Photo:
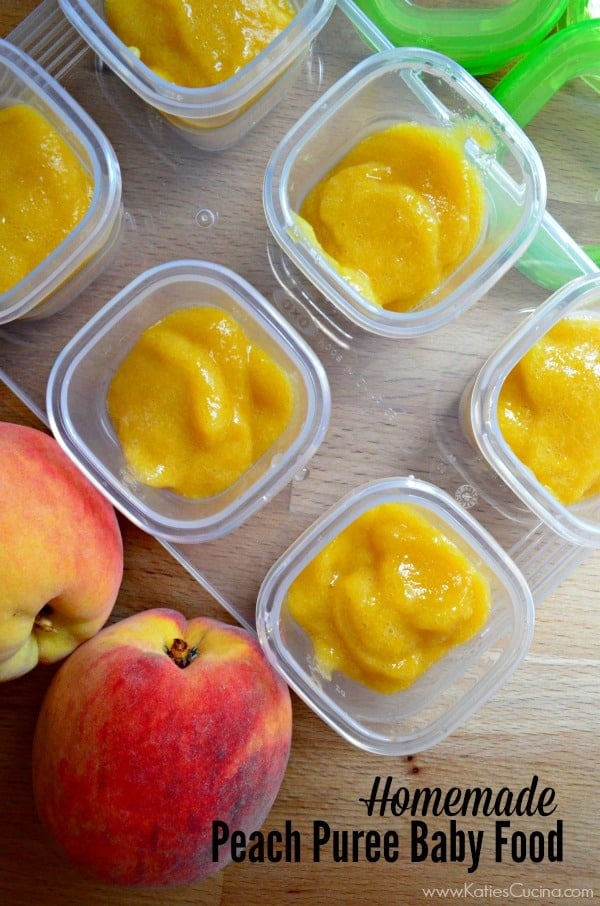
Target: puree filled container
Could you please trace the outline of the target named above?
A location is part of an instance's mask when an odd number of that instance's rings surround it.
[[[387,755],[414,754],[436,744],[471,716],[502,684],[525,656],[533,634],[534,608],[530,590],[520,571],[487,531],[449,495],[431,483],[411,477],[393,477],[362,485],[342,498],[306,530],[277,561],[264,578],[257,601],[256,620],[258,636],[269,660],[306,704],[346,740],[364,750]],[[491,594],[490,614],[484,626],[471,640],[452,649],[405,690],[392,694],[377,693],[336,671],[329,677],[323,674],[315,660],[312,642],[290,613],[287,597],[292,581],[329,541],[367,510],[387,502],[410,503],[450,539],[487,578]]]
[[[10,289],[0,294],[0,325],[17,319],[46,317],[66,307],[104,270],[117,246],[122,219],[120,166],[111,145],[101,130],[79,105],[43,68],[24,52],[7,41],[0,40],[0,106],[4,108],[19,103],[35,108],[47,121],[93,180],[93,195],[86,214],[53,251]]]
[[[402,48],[373,53],[333,85],[297,122],[275,149],[267,166],[264,184],[264,206],[268,225],[278,244],[295,265],[344,316],[365,331],[392,338],[416,336],[446,325],[485,294],[519,258],[537,233],[545,210],[546,186],[542,163],[533,145],[511,118],[466,71],[446,56],[416,48]],[[401,122],[443,127],[472,127],[470,137],[464,139],[464,155],[480,173],[484,195],[484,222],[482,232],[471,253],[415,308],[406,312],[391,311],[373,304],[343,278],[297,222],[296,217],[308,192],[361,138]],[[480,142],[472,134],[479,128],[487,140]]]
[[[135,524],[162,540],[190,543],[210,540],[231,532],[274,497],[313,456],[327,428],[330,410],[329,384],[321,363],[307,344],[249,283],[232,271],[215,263],[193,260],[180,260],[163,263],[141,274],[93,316],[65,347],[52,368],[47,387],[47,408],[50,424],[59,443],[94,484]],[[292,417],[280,437],[235,483],[218,494],[204,498],[189,498],[168,489],[151,487],[133,477],[107,410],[107,392],[115,371],[144,330],[172,312],[195,306],[210,306],[223,310],[242,326],[251,342],[258,344],[289,375],[295,394]]]
[[[480,369],[473,384],[466,388],[461,404],[461,416],[464,429],[493,470],[514,493],[519,501],[555,532],[570,543],[590,547],[600,547],[600,494],[595,494],[575,504],[565,505],[539,481],[534,473],[515,454],[504,438],[499,426],[498,403],[501,389],[508,375],[526,353],[553,327],[563,319],[574,317],[598,321],[600,317],[600,274],[591,274],[575,279],[555,293],[506,338]],[[572,445],[577,446],[577,437],[574,433]]]
[[[58,0],[64,15],[103,61],[137,94],[166,118],[184,138],[199,148],[207,150],[221,150],[235,144],[277,104],[295,80],[312,42],[326,23],[335,7],[335,0],[290,0],[297,14],[287,27],[260,53],[233,76],[216,85],[194,88],[176,85],[163,79],[147,66],[119,39],[106,22],[102,0]]]

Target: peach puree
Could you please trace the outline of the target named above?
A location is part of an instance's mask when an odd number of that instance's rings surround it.
[[[416,508],[409,504],[388,503],[379,505],[364,513],[327,544],[294,580],[288,594],[290,613],[312,640],[317,662],[326,675],[335,669],[375,691],[393,693],[406,688],[451,648],[470,639],[486,621],[491,603],[487,580],[469,561],[463,552]]]
[[[7,292],[53,252],[72,231],[87,212],[93,195],[93,181],[74,153],[48,120],[35,107],[19,103],[0,109],[0,171],[2,175],[2,191],[0,195],[0,292]]]
[[[153,487],[168,488],[188,498],[203,498],[219,493],[235,482],[277,439],[290,421],[294,400],[291,379],[268,354],[251,341],[241,326],[227,312],[211,307],[193,307],[173,312],[144,331],[117,370],[110,384],[108,395],[108,412],[132,472],[141,481]]]
[[[105,0],[104,6],[107,24],[126,45],[135,50],[146,65],[166,81],[185,87],[207,87],[227,80],[269,45],[294,17],[295,10],[288,0]]]
[[[569,317],[563,319],[531,347],[509,374],[500,391],[498,406],[499,425],[504,438],[515,454],[535,475],[542,485],[563,504],[572,504],[600,492],[600,321]]]
[[[309,191],[300,208],[300,221],[344,279],[373,304],[395,311],[410,311],[440,285],[472,251],[482,231],[485,213],[484,194],[478,170],[467,159],[463,150],[465,129],[434,127],[405,122],[367,136],[356,145]]]

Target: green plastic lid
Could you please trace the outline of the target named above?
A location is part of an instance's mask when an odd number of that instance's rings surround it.
[[[568,0],[566,9],[564,15],[558,24],[558,28],[564,28],[577,23],[594,19],[600,21],[600,0]],[[582,77],[594,90],[600,92],[600,73],[595,75],[584,74]]]
[[[580,77],[593,87],[600,91],[600,18],[586,18],[564,27],[549,37],[516,64],[501,80],[492,92],[495,98],[521,127],[525,127],[567,82]],[[546,255],[542,236],[535,239],[518,265],[519,269],[535,282],[547,288],[555,289],[578,274],[562,267],[557,269],[553,256]],[[583,251],[595,265],[600,265],[600,245],[583,245]],[[591,8],[591,0],[579,0],[571,6]]]
[[[432,49],[451,57],[472,73],[477,75],[495,72],[512,60],[526,53],[538,44],[557,25],[567,6],[567,0],[514,0],[508,4],[499,0],[496,7],[478,7],[468,0],[449,0],[449,6],[432,8],[419,0],[355,0],[357,6],[366,13],[388,39],[396,46],[415,45]]]
[[[588,19],[600,18],[600,0],[568,0],[564,16],[561,23],[566,26]]]
[[[491,93],[523,128],[567,82],[575,78],[600,76],[600,18],[575,23],[558,31],[549,37],[516,64],[501,80]]]

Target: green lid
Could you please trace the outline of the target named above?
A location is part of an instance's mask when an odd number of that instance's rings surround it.
[[[600,18],[578,22],[562,29],[549,37],[516,64],[501,80],[493,90],[493,95],[521,126],[525,126],[567,82],[577,77],[600,77]]]
[[[600,18],[600,0],[568,0],[562,23],[567,26],[571,24],[589,19]]]
[[[525,127],[566,83],[575,78],[582,77],[590,85],[600,91],[600,18],[588,18],[566,26],[549,37],[516,64],[501,80],[492,92],[495,98],[521,127]],[[578,274],[568,268],[557,267],[552,255],[547,255],[541,236],[535,239],[518,265],[519,269],[535,282],[547,288],[556,289]],[[600,265],[600,245],[583,246],[583,251],[596,265]],[[570,5],[588,8],[592,6],[591,0],[578,0]]]
[[[467,0],[449,0],[448,6],[434,8],[409,0],[355,0],[356,5],[363,10],[394,46],[415,45],[432,49],[450,56],[473,74],[483,74],[495,72],[507,63],[532,49],[557,25],[567,6],[567,0],[514,0],[508,4],[499,1],[496,7],[479,7]]]
[[[558,28],[564,28],[579,22],[593,19],[600,20],[600,0],[568,0],[566,9],[564,15],[558,24]],[[583,74],[582,78],[595,90],[600,92],[600,74],[592,75]]]

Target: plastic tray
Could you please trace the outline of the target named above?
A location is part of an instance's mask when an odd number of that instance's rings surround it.
[[[353,4],[340,4],[315,43],[298,80],[283,101],[237,146],[220,154],[202,153],[174,134],[167,122],[96,60],[58,10],[56,0],[46,0],[9,37],[48,69],[94,117],[114,145],[122,169],[125,212],[122,244],[112,265],[69,308],[47,320],[15,322],[0,329],[0,377],[45,422],[45,390],[51,366],[65,344],[96,310],[145,269],[174,258],[193,257],[214,260],[240,273],[274,304],[306,338],[326,365],[332,392],[332,419],[325,441],[310,464],[254,518],[222,539],[207,543],[164,547],[243,624],[253,628],[257,592],[270,566],[305,528],[349,490],[367,481],[406,473],[430,481],[456,497],[492,533],[525,574],[537,604],[591,552],[563,541],[538,522],[490,470],[462,435],[457,418],[462,390],[502,338],[549,295],[514,267],[483,299],[451,325],[419,339],[389,340],[362,334],[327,305],[283,257],[268,231],[262,207],[263,174],[273,148],[303,111],[341,75],[375,48],[389,46],[368,23],[357,21]],[[552,217],[546,217],[540,238],[545,252],[566,263],[570,273],[589,273],[595,266]],[[590,166],[586,192],[599,180]],[[561,185],[559,195],[570,201],[568,186]]]

